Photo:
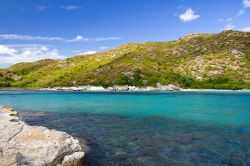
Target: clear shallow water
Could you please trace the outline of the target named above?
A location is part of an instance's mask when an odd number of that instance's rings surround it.
[[[6,105],[14,107],[23,112],[23,117],[26,122],[32,125],[41,125],[56,129],[65,131],[81,139],[87,140],[90,149],[86,157],[86,161],[88,165],[196,165],[250,165],[250,92],[179,92],[109,93],[82,93],[60,92],[46,92],[0,91],[0,105]]]

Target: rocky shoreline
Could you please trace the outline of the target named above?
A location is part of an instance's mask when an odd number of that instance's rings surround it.
[[[148,86],[144,87],[128,86],[129,85],[122,86],[118,86],[118,85],[106,88],[105,88],[101,86],[90,86],[92,85],[84,86],[78,86],[66,87],[62,87],[44,88],[38,90],[45,91],[116,91],[120,92],[133,91],[178,91],[182,89],[178,86],[173,84],[166,85],[162,85],[158,84],[155,86]]]
[[[214,92],[212,91],[225,92],[250,92],[250,90],[248,89],[235,89],[237,90],[231,89],[184,89],[177,86],[175,87],[169,88],[169,86],[162,88],[150,86],[146,87],[124,86],[116,86],[105,88],[101,86],[73,86],[71,87],[63,87],[43,88],[0,88],[0,91],[67,91],[73,91],[92,92],[139,92],[162,91],[174,91],[193,92],[204,92],[209,91]]]
[[[85,154],[83,149],[81,147],[79,141],[68,134],[67,133],[49,129],[45,127],[37,126],[30,126],[21,120],[16,111],[12,108],[8,107],[0,106],[0,166],[18,165],[23,166],[23,165],[40,166],[50,165],[65,166],[77,166],[83,164],[83,159]]]

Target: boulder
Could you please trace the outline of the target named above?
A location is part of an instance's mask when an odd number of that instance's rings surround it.
[[[86,90],[89,91],[106,91],[104,90],[106,89],[101,86],[88,86],[90,87]]]
[[[180,90],[180,87],[177,85],[172,84],[166,85],[162,85],[159,83],[158,82],[156,86],[157,90],[162,91],[176,91]]]
[[[133,86],[129,86],[129,91],[139,91],[141,89],[139,87]]]
[[[35,126],[30,126],[21,120],[17,113],[14,109],[7,107],[0,107],[0,166],[18,165],[22,166],[26,165],[33,166],[43,166],[52,165],[65,166],[82,165],[83,163],[84,153],[77,139],[75,139],[67,133],[49,129],[45,127]]]
[[[245,53],[242,52],[238,50],[234,49],[230,52],[236,57],[240,57],[245,56]]]
[[[123,86],[115,85],[114,86],[106,88],[106,90],[111,91],[116,91],[120,92],[121,91],[128,91],[129,90],[129,86],[127,85]]]
[[[141,87],[140,90],[143,91],[156,91],[157,89],[155,87],[151,86],[147,86],[145,87]]]

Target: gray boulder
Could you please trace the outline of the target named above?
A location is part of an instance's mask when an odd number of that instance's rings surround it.
[[[67,133],[49,129],[45,127],[35,126],[30,126],[24,122],[20,120],[17,113],[14,109],[7,107],[0,107],[0,165],[3,166],[15,165],[24,166],[28,165],[31,166],[75,166],[82,165],[83,163],[84,154],[78,140],[74,138]]]

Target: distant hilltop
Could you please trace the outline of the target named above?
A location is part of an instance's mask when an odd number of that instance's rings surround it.
[[[0,87],[32,88],[65,87],[90,85],[108,87],[118,85],[125,85],[138,87],[174,84],[184,88],[215,89],[250,89],[250,33],[237,31],[224,31],[217,34],[207,34],[197,33],[186,36],[174,41],[166,42],[148,42],[140,44],[136,43],[127,43],[115,49],[90,55],[80,55],[63,60],[52,60],[46,59],[31,63],[19,63],[8,68],[0,70]]]

